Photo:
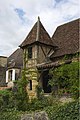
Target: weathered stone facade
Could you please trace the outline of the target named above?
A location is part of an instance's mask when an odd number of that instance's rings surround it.
[[[39,81],[38,81],[40,76],[39,72],[36,66],[41,63],[45,62],[46,56],[54,50],[53,45],[52,46],[50,42],[51,40],[48,34],[45,30],[40,22],[39,18],[36,24],[35,27],[33,27],[31,31],[33,31],[33,34],[35,35],[32,35],[30,32],[28,36],[29,36],[27,39],[31,37],[32,41],[31,42],[33,41],[33,36],[35,37],[35,42],[32,42],[35,44],[26,45],[26,47],[22,47],[22,48],[24,52],[24,62],[23,67],[27,68],[26,69],[26,76],[29,81],[30,81],[28,86],[27,89],[30,99],[32,97],[36,97],[36,86],[38,85]],[[43,36],[47,36],[47,41],[49,42],[45,43],[44,45],[44,41]],[[43,34],[39,34],[43,31],[44,31]],[[24,42],[23,42],[21,46],[24,45]],[[41,43],[40,40],[43,39],[43,40]],[[37,30],[35,33],[35,29]],[[30,54],[31,56],[28,55]],[[47,44],[48,43],[48,46]]]

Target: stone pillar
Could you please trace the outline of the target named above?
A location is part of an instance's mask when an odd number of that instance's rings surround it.
[[[12,81],[15,81],[15,69],[13,69],[12,74]]]
[[[6,72],[6,83],[8,83],[8,69]]]

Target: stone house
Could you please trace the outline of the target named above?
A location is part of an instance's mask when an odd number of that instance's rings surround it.
[[[30,96],[36,96],[36,91],[35,93],[36,86],[38,83],[38,76],[39,78],[38,70],[36,66],[39,64],[43,63],[45,60],[47,56],[48,55],[53,51],[55,51],[53,50],[57,48],[56,47],[53,43],[49,35],[45,29],[40,21],[39,17],[38,20],[35,24],[26,38],[22,43],[22,44],[19,46],[23,49],[25,57],[24,56],[26,63],[23,63],[23,66],[26,66],[27,71],[26,74],[27,78],[30,82],[30,84],[28,90]]]
[[[58,66],[63,64],[67,64],[74,61],[78,61],[78,57],[74,57],[79,53],[79,21],[80,19],[75,20],[60,26],[58,26],[53,35],[52,38],[50,37],[48,33],[45,29],[41,22],[39,17],[38,16],[38,20],[33,27],[25,39],[19,47],[23,49],[24,55],[23,68],[26,67],[26,76],[29,81],[28,89],[28,93],[30,97],[32,97],[36,96],[36,91],[35,93],[36,88],[36,84],[37,86],[39,84],[43,89],[45,94],[46,93],[50,93],[51,92],[51,88],[52,87],[48,86],[48,82],[50,78],[49,74],[48,74],[50,69],[53,68],[58,67]],[[68,56],[68,59],[65,59],[63,62],[63,58],[66,56]]]
[[[7,59],[7,63],[6,76],[6,82],[7,86],[12,87],[13,86],[13,82],[16,80],[18,80],[21,76],[21,71],[23,67],[23,50],[22,49],[18,49],[12,53]]]
[[[42,88],[43,89],[45,94],[50,93],[51,91],[51,86],[48,86],[48,82],[50,78],[49,73],[49,69],[57,67],[63,64],[68,64],[74,61],[76,61],[75,62],[79,60],[79,51],[80,53],[79,46],[79,21],[80,19],[75,20],[65,24],[58,26],[55,31],[51,38],[41,22],[39,17],[38,16],[38,20],[34,25],[29,33],[25,39],[21,44],[19,47],[21,48],[19,49],[18,49],[14,52],[7,58],[5,58],[6,60],[5,64],[2,66],[1,59],[0,60],[0,71],[1,69],[0,75],[0,80],[1,80],[2,80],[1,76],[2,72],[1,74],[3,68],[2,67],[4,67],[4,71],[4,76],[6,76],[5,81],[5,86],[7,83],[7,86],[13,86],[13,82],[21,77],[21,70],[24,68],[26,68],[26,76],[29,81],[28,88],[27,86],[28,93],[30,97],[35,97],[36,95],[36,86],[39,84]],[[1,81],[0,82],[0,86],[2,84]],[[6,65],[6,67],[5,68],[4,66]],[[7,65],[6,64],[7,63]]]

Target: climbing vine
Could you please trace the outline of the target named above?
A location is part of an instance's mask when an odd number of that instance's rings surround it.
[[[53,88],[56,86],[58,86],[58,93],[62,88],[63,92],[70,93],[74,98],[78,98],[79,96],[79,62],[74,62],[70,64],[65,64],[57,68],[53,69],[50,70],[50,74],[52,75],[52,79],[48,81],[50,82],[49,83],[52,87]]]

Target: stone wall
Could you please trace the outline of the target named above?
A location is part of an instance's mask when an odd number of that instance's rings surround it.
[[[30,85],[28,85],[27,92],[28,90],[28,94],[30,98],[32,97],[36,97],[36,86],[38,85],[38,81],[37,83],[39,76],[39,74],[37,68],[36,69],[37,64],[44,62],[47,54],[50,50],[52,48],[44,45],[32,45],[32,58],[29,58],[28,55],[28,48],[25,48],[24,51],[24,66],[23,67],[27,66],[26,67],[27,71],[26,69],[26,76],[28,80],[32,82],[32,90],[30,90]]]

